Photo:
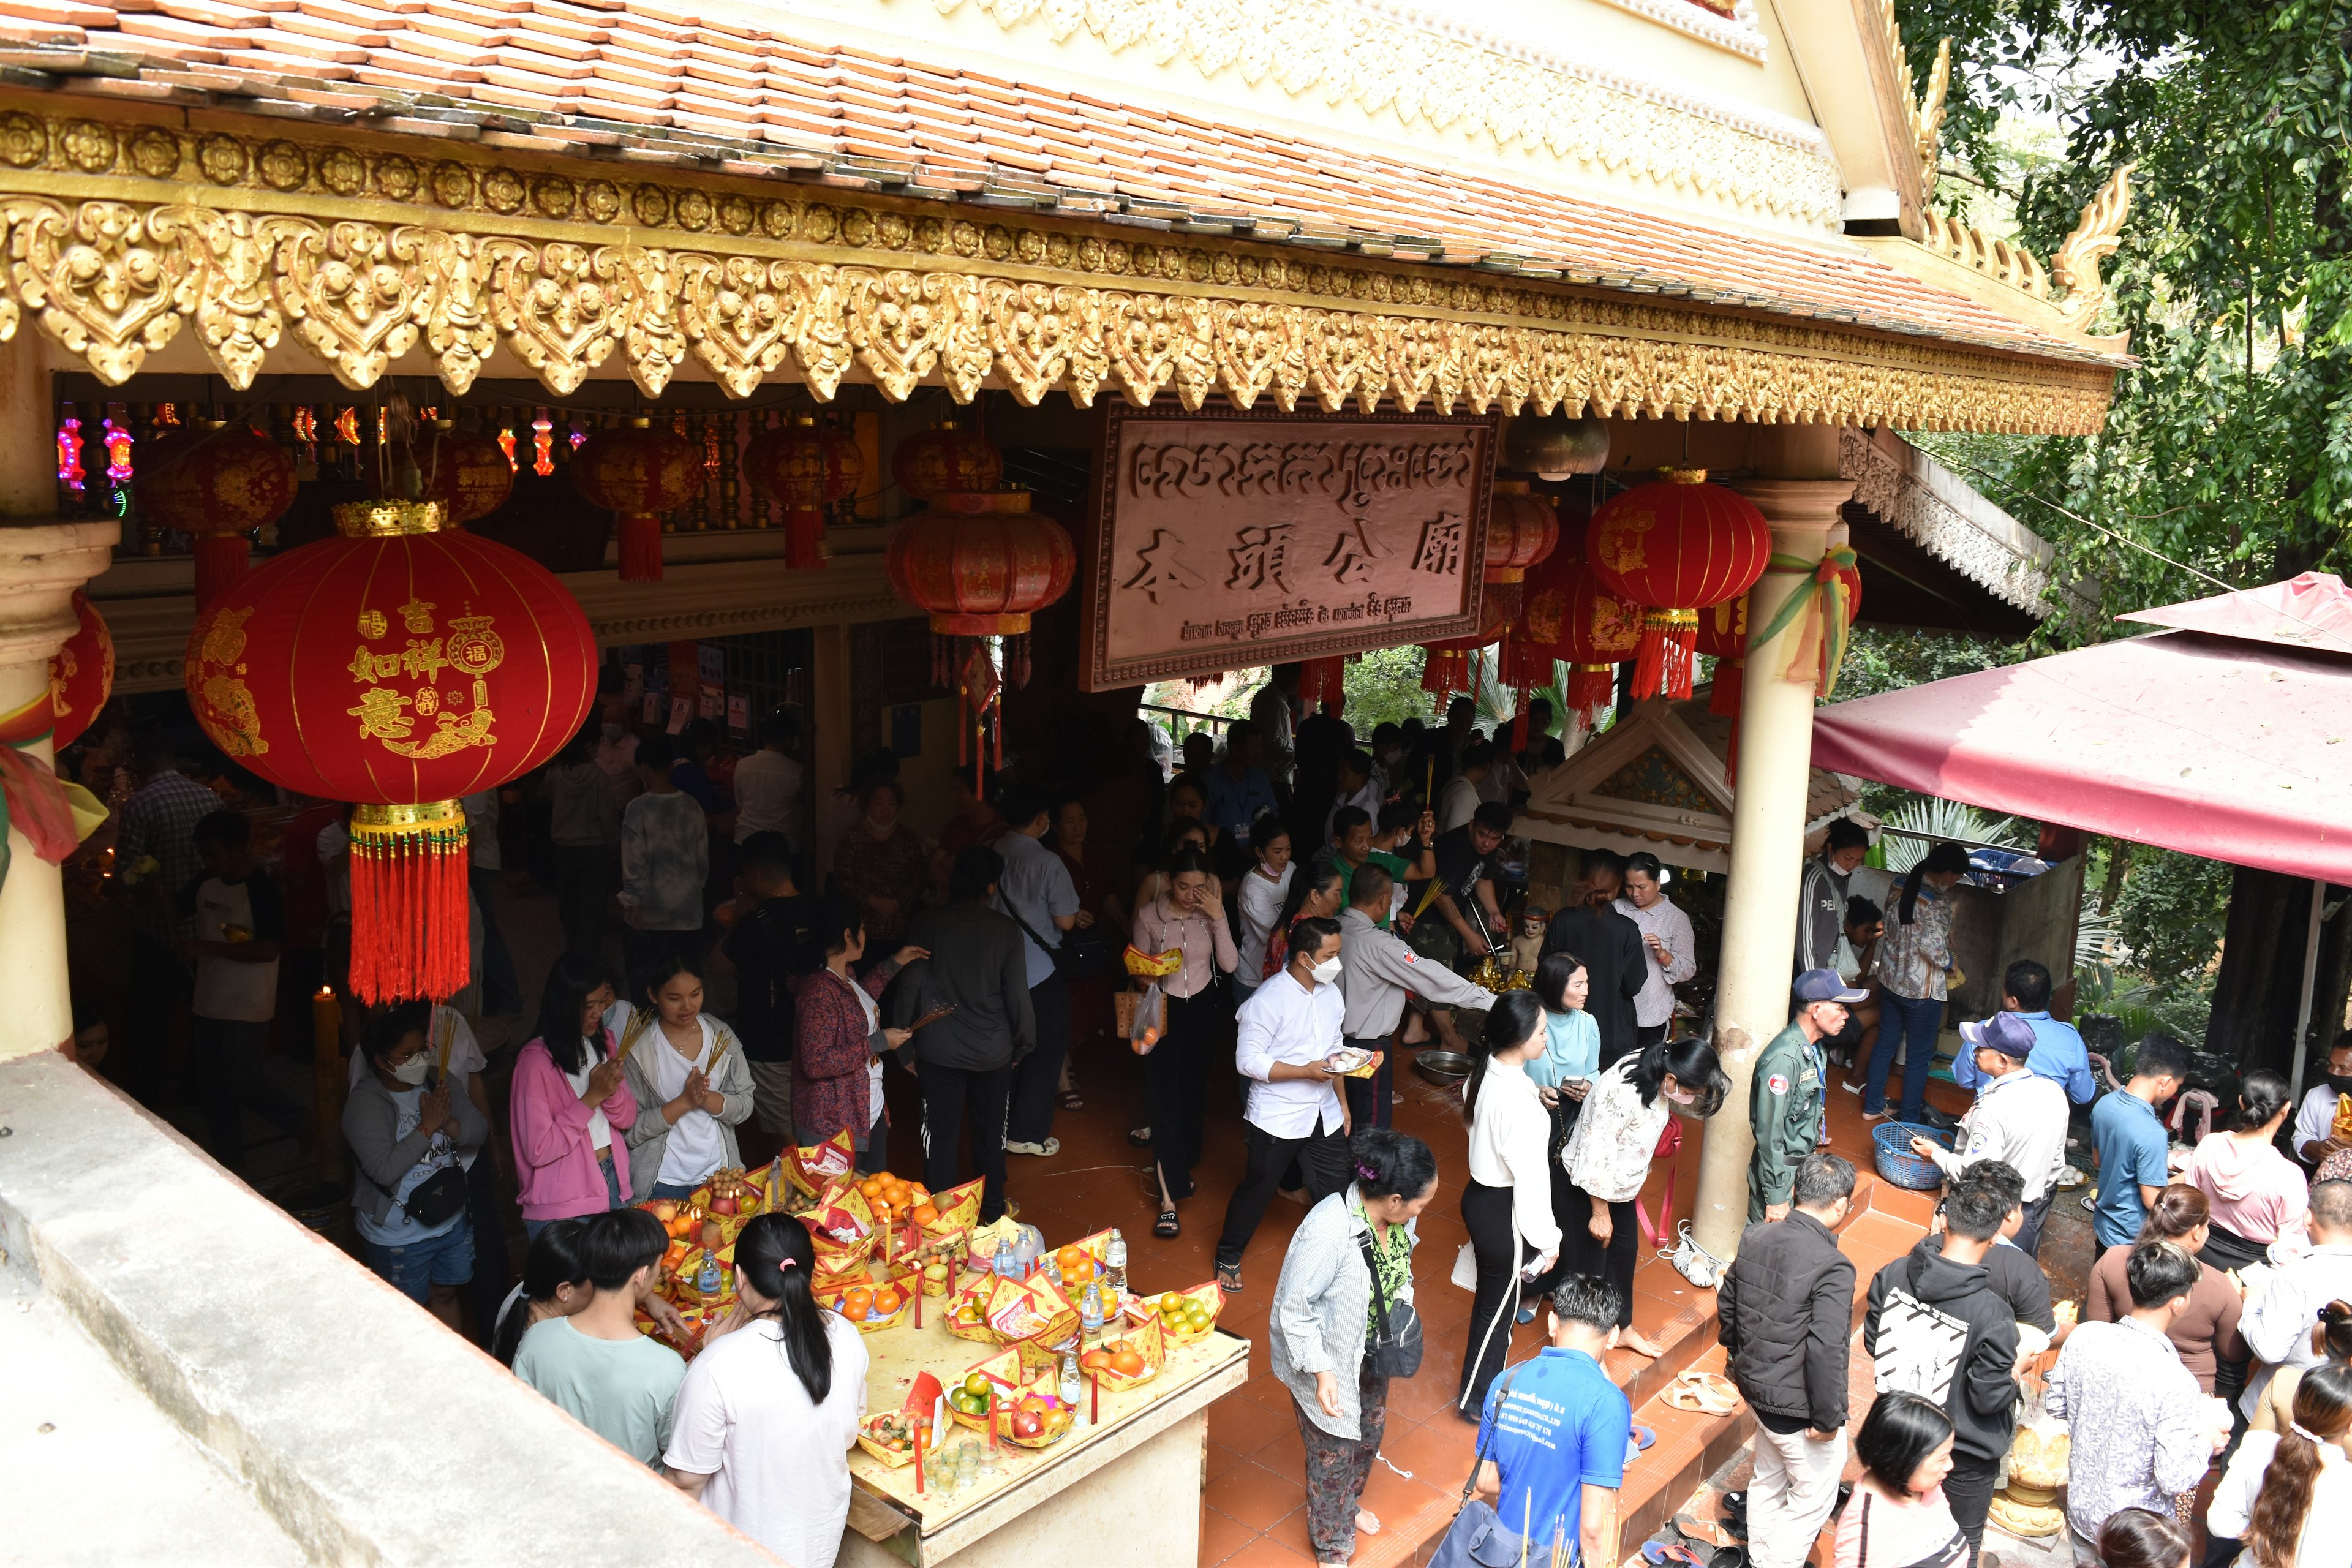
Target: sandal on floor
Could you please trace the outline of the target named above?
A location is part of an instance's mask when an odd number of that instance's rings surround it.
[[[1149,1126],[1131,1128],[1126,1135],[1130,1144],[1139,1147],[1150,1147],[1151,1143],[1151,1130]]]
[[[1239,1293],[1244,1288],[1240,1264],[1229,1265],[1218,1264],[1217,1268],[1217,1283],[1223,1293]]]
[[[1077,1089],[1057,1090],[1057,1105],[1061,1110],[1077,1112],[1085,1110],[1085,1102]]]
[[[1739,1408],[1742,1403],[1735,1386],[1719,1373],[1686,1371],[1677,1374],[1674,1384],[1662,1396],[1670,1407],[1716,1416],[1727,1415]]]
[[[1181,1233],[1178,1212],[1171,1207],[1160,1213],[1153,1226],[1153,1235],[1164,1238],[1175,1238]]]
[[[1654,1568],[1666,1568],[1670,1563],[1676,1568],[1706,1568],[1705,1562],[1689,1548],[1676,1543],[1652,1542],[1644,1544],[1641,1550],[1642,1559]]]

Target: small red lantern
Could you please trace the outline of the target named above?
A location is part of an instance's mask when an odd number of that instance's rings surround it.
[[[1528,570],[1555,552],[1560,528],[1557,513],[1549,500],[1532,494],[1526,480],[1499,479],[1495,482],[1483,574],[1488,598],[1501,601],[1507,614],[1516,615],[1519,592]]]
[[[542,763],[576,732],[593,699],[598,654],[584,613],[551,574],[516,550],[444,527],[438,502],[371,501],[336,507],[340,536],[282,553],[250,574],[198,616],[186,649],[184,682],[195,715],[213,742],[242,765],[293,792],[358,804],[352,828],[352,989],[369,1004],[407,996],[447,997],[467,976],[467,843],[460,797],[510,781]]]
[[[864,477],[864,458],[856,442],[835,427],[819,427],[813,415],[802,414],[790,425],[758,435],[744,452],[743,466],[756,489],[786,510],[786,565],[799,570],[824,567],[824,508],[855,494]]]
[[[668,429],[655,427],[648,416],[634,416],[623,426],[594,430],[575,452],[572,467],[573,484],[590,503],[613,510],[618,518],[620,580],[630,582],[657,582],[663,579],[661,513],[688,501],[703,489],[709,478],[701,454],[691,443]]]
[[[1745,595],[1699,612],[1695,644],[1696,653],[1716,658],[1708,711],[1719,715],[1737,715],[1740,707],[1748,633],[1747,615],[1749,596]]]
[[[291,504],[297,488],[292,456],[244,424],[212,421],[193,428],[185,426],[155,441],[140,465],[134,489],[137,505],[150,521],[191,536],[194,565],[194,599],[199,611],[237,581],[249,563],[250,534],[281,516]]]
[[[1475,696],[1476,687],[1472,667],[1472,655],[1503,638],[1511,626],[1511,614],[1497,597],[1489,593],[1481,597],[1479,631],[1472,636],[1427,643],[1421,688],[1433,695],[1434,711],[1444,713],[1453,693],[1461,692]]]
[[[52,746],[61,750],[80,737],[110,699],[115,671],[115,651],[109,628],[85,593],[78,588],[71,597],[79,626],[51,659]]]
[[[1572,665],[1564,695],[1569,706],[1589,726],[1594,711],[1615,701],[1615,666],[1636,657],[1640,643],[1640,612],[1601,588],[1598,576],[1580,559],[1569,575],[1556,656]]]
[[[512,490],[515,465],[493,437],[460,430],[454,419],[441,419],[415,443],[413,455],[423,481],[423,499],[441,501],[450,527],[457,527],[489,515],[505,504]]]
[[[1304,660],[1300,666],[1298,694],[1301,704],[1319,703],[1324,712],[1336,715],[1345,701],[1344,673],[1348,659],[1344,657],[1334,657]]]
[[[890,540],[884,564],[892,587],[903,601],[928,611],[934,639],[934,683],[956,686],[975,727],[997,698],[995,671],[983,643],[978,647],[986,678],[959,640],[1003,637],[1005,640],[1003,681],[1024,687],[1030,676],[1029,635],[1033,613],[1055,602],[1067,591],[1075,573],[1076,550],[1060,524],[1030,510],[1032,497],[1027,492],[954,493],[932,497],[929,510],[902,523]]]
[[[908,437],[898,446],[891,461],[892,474],[900,488],[921,500],[931,501],[944,495],[996,491],[1003,481],[1003,455],[978,432],[961,428],[954,420],[944,420],[935,428]]]
[[[1626,490],[1598,508],[1587,530],[1586,556],[1605,589],[1645,611],[1633,681],[1636,697],[1660,691],[1680,699],[1690,696],[1698,610],[1738,597],[1760,577],[1771,550],[1769,526],[1754,504],[1730,489],[1706,483],[1704,469],[1665,469],[1661,479]]]

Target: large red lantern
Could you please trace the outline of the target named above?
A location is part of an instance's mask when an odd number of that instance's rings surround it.
[[[423,484],[423,498],[442,502],[449,527],[458,527],[489,515],[505,504],[512,490],[516,465],[493,437],[460,430],[453,419],[442,419],[415,443],[413,453]]]
[[[1645,611],[1633,687],[1637,698],[1661,691],[1679,699],[1690,696],[1698,610],[1735,598],[1748,590],[1761,574],[1770,553],[1769,528],[1755,504],[1726,488],[1706,484],[1704,469],[1666,469],[1660,479],[1628,490],[1606,501],[1595,513],[1587,530],[1586,556],[1604,588]]]
[[[1566,603],[1560,617],[1560,635],[1555,645],[1556,656],[1572,666],[1564,695],[1570,708],[1589,726],[1594,711],[1615,701],[1615,666],[1635,658],[1640,646],[1641,618],[1639,610],[1604,590],[1596,575],[1580,557],[1567,576]]]
[[[929,510],[899,524],[887,548],[884,566],[894,591],[903,601],[929,612],[935,684],[955,687],[971,724],[977,729],[998,696],[998,672],[985,638],[1004,637],[1004,681],[1025,686],[1030,674],[1029,636],[1033,613],[1057,601],[1068,589],[1076,568],[1076,550],[1060,524],[1031,510],[1028,492],[950,493],[932,498]]]
[[[855,494],[864,477],[864,457],[854,440],[835,428],[818,426],[813,415],[802,414],[789,426],[760,434],[744,452],[743,468],[756,489],[786,510],[786,566],[799,570],[824,567],[824,508]]]
[[[1488,598],[1500,601],[1507,614],[1516,614],[1520,589],[1528,570],[1555,552],[1560,528],[1557,513],[1549,500],[1531,494],[1527,480],[1495,480],[1483,574]]]
[[[908,437],[898,446],[891,461],[893,477],[902,489],[927,502],[945,495],[993,492],[1001,486],[1003,470],[1003,454],[978,432],[962,428],[953,420],[944,420],[935,428]]]
[[[249,563],[251,533],[282,515],[291,504],[297,488],[292,456],[244,424],[212,421],[167,435],[154,442],[139,466],[134,492],[139,510],[152,521],[190,535],[194,561],[194,598],[199,611],[239,579]]]
[[[598,655],[582,608],[549,572],[518,551],[446,527],[438,502],[371,501],[336,507],[340,536],[282,553],[250,574],[198,616],[186,650],[184,683],[196,717],[215,743],[240,764],[293,792],[358,804],[352,824],[352,988],[367,1003],[410,996],[446,997],[465,984],[467,973],[467,839],[460,797],[503,784],[541,764],[576,732],[592,701]]]
[[[689,442],[667,428],[656,428],[648,416],[634,416],[622,426],[595,430],[576,451],[571,467],[574,486],[590,503],[614,510],[618,520],[620,580],[630,582],[657,582],[663,579],[661,513],[682,504],[701,491],[709,478],[702,454]]]
[[[115,671],[115,651],[109,628],[85,593],[78,588],[71,597],[78,622],[77,628],[51,659],[52,744],[61,750],[80,737],[110,699]]]

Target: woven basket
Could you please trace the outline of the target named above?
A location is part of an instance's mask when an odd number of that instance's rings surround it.
[[[1877,1172],[1881,1177],[1894,1185],[1908,1190],[1931,1190],[1942,1184],[1943,1173],[1933,1161],[1920,1157],[1909,1147],[1913,1137],[1924,1137],[1948,1150],[1954,1147],[1953,1134],[1925,1125],[1887,1121],[1873,1128]]]

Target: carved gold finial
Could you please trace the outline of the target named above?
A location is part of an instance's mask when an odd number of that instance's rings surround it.
[[[1940,132],[1945,118],[1951,64],[1951,37],[1941,38],[1927,88],[1916,105],[1912,118],[1920,174],[1923,203],[1933,198],[1938,172]]]
[[[2053,278],[2065,291],[2055,301],[2069,327],[2078,331],[2086,330],[2107,300],[2108,291],[2101,272],[2101,262],[2118,249],[2120,231],[2130,207],[2129,178],[2137,163],[2126,163],[2118,168],[2083,211],[2075,228],[2053,254],[2049,269]]]

